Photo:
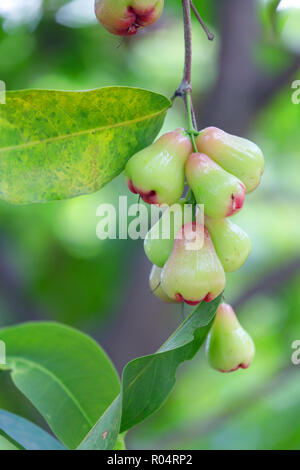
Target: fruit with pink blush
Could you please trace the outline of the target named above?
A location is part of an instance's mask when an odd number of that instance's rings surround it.
[[[240,369],[247,369],[252,363],[255,353],[255,347],[252,339],[248,333],[241,326],[231,306],[227,304],[223,303],[219,307],[206,343],[206,354],[211,367],[221,372],[232,372]]]
[[[223,218],[231,216],[238,212],[243,207],[245,196],[245,187],[241,181],[231,174],[227,172],[205,154],[199,153],[192,153],[189,157],[186,163],[185,169],[187,181],[193,192],[198,204],[204,204],[204,209],[205,215],[214,218]]]
[[[185,225],[177,234],[171,255],[163,269],[161,277],[162,283],[162,287],[168,296],[178,302],[184,302],[190,305],[198,305],[202,300],[209,302],[215,299],[224,290],[225,284],[225,274],[221,263],[218,258],[208,231],[201,223],[192,222]]]
[[[217,254],[224,268],[225,272],[232,272],[240,269],[247,259],[251,252],[252,245],[249,236],[237,225],[227,218],[223,219],[212,219],[206,216],[205,220],[205,224],[209,231]]]
[[[157,223],[153,225],[153,226],[146,236],[144,242],[144,246],[145,254],[152,263],[160,267],[163,267],[167,261],[172,251],[175,237],[178,232],[185,223],[192,222],[193,216],[193,212],[191,206],[188,208],[192,210],[187,210],[188,206],[184,204],[183,199],[167,209]]]
[[[180,198],[183,192],[185,180],[184,169],[185,163],[189,155],[192,151],[192,145],[189,137],[185,134],[184,129],[179,128],[162,136],[153,144],[134,155],[128,162],[125,169],[125,174],[130,191],[141,196],[144,201],[150,204],[166,204],[171,205],[177,202]]]
[[[157,266],[153,265],[153,266],[150,273],[149,282],[150,288],[153,294],[157,297],[164,302],[171,303],[177,302],[176,301],[168,297],[168,296],[163,289],[161,283],[161,275],[162,269]]]
[[[264,157],[262,152],[258,146],[252,142],[246,139],[228,134],[220,129],[213,127],[208,127],[200,132],[199,136],[196,139],[196,144],[199,152],[203,152],[216,162],[226,171],[233,174],[242,181],[246,188],[247,193],[251,192],[259,185],[264,169]]]
[[[95,0],[95,13],[100,23],[112,34],[123,36],[130,36],[136,34],[140,29],[151,25],[159,19],[162,13],[164,5],[164,0]]]

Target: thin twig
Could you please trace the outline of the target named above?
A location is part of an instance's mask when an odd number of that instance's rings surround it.
[[[183,81],[186,86],[185,92],[191,92],[191,80],[192,58],[192,30],[191,17],[190,0],[182,0],[183,13],[184,25],[184,31],[185,51],[185,55],[184,74]]]
[[[213,41],[215,36],[214,35],[214,34],[210,32],[207,26],[202,18],[199,13],[197,9],[192,0],[190,2],[190,4],[192,9],[195,15],[202,27],[206,34],[209,41]]]
[[[182,0],[184,27],[185,58],[184,67],[184,71],[183,78],[178,88],[174,94],[173,99],[177,97],[181,97],[184,101],[187,109],[189,122],[189,129],[188,129],[191,134],[197,130],[197,125],[196,118],[192,101],[191,97],[192,89],[191,81],[192,67],[192,32],[191,9],[191,0]]]
[[[182,0],[183,15],[184,27],[184,34],[185,52],[184,71],[182,80],[179,86],[175,92],[173,98],[180,97],[185,99],[186,93],[192,91],[191,86],[191,80],[192,58],[192,32],[191,21],[190,0]]]

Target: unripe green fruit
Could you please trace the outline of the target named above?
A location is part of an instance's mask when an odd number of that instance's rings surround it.
[[[199,151],[206,154],[228,172],[233,174],[242,181],[246,188],[247,193],[251,192],[259,185],[264,169],[264,160],[263,153],[256,144],[246,139],[231,135],[215,127],[209,127],[201,131],[196,140],[196,144]]]
[[[110,33],[123,36],[130,36],[136,34],[138,30],[144,27],[149,26],[159,19],[162,13],[164,4],[164,0],[95,0],[95,12],[99,21]]]
[[[187,159],[192,150],[192,145],[189,137],[184,133],[184,129],[180,129],[165,134],[161,137],[153,144],[134,155],[128,162],[125,169],[125,175],[127,180],[127,184],[132,193],[139,194],[145,202],[152,204],[166,204],[171,205],[177,202],[180,198],[183,192],[185,179],[184,170],[184,166]]]
[[[151,229],[148,233],[144,241],[144,246],[145,254],[152,263],[160,267],[163,267],[171,254],[173,248],[175,236],[184,224],[192,221],[193,216],[192,211],[184,211],[184,201],[179,201],[179,202],[169,207],[164,213],[160,219]]]
[[[193,222],[185,225],[177,234],[171,255],[163,269],[161,277],[162,282],[162,286],[167,295],[178,302],[184,302],[190,305],[196,305],[203,300],[209,302],[213,300],[224,290],[225,284],[225,275],[224,270],[218,258],[209,234],[208,230],[199,223]]]
[[[207,340],[206,349],[206,353],[211,367],[221,372],[233,372],[240,368],[245,369],[251,365],[255,354],[255,347],[252,339],[248,333],[241,326],[231,306],[227,304],[223,303],[219,307]]]
[[[209,231],[217,254],[224,268],[225,272],[232,272],[241,268],[250,254],[252,245],[249,237],[240,227],[233,223],[228,218],[224,219],[213,219],[206,216],[205,224]]]
[[[194,153],[189,156],[186,163],[185,170],[188,183],[193,191],[198,204],[204,204],[205,215],[214,218],[222,218],[231,216],[238,212],[243,207],[245,196],[245,187],[237,178],[224,170],[210,158],[206,154]]]
[[[157,266],[153,265],[153,266],[150,273],[149,282],[150,288],[153,294],[157,297],[164,302],[171,303],[175,302],[176,301],[168,297],[168,296],[163,289],[161,283],[161,275],[162,269]]]

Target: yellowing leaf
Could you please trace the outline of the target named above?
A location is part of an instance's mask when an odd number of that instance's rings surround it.
[[[44,202],[69,198],[97,191],[120,173],[131,156],[152,142],[162,126],[166,112],[171,103],[164,96],[141,89],[122,87],[108,87],[96,90],[80,92],[71,92],[36,90],[8,92],[6,98],[6,104],[0,106],[0,198],[12,203],[21,204]]]

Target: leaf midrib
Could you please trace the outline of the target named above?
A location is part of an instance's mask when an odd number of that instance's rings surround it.
[[[102,130],[117,128],[141,122],[145,120],[151,119],[165,112],[168,108],[167,107],[155,113],[153,113],[143,117],[125,121],[118,123],[114,124],[110,124],[86,130],[71,133],[49,138],[36,141],[20,144],[12,146],[0,148],[0,153],[8,152],[14,150],[21,149],[29,147],[57,141],[89,134],[104,131]]]
[[[162,350],[163,346],[167,347],[168,345],[175,336],[182,332],[189,321],[193,315],[193,311],[178,328],[174,332],[159,349],[156,353],[153,354],[150,360],[141,370],[136,376],[127,386],[123,391],[127,392],[147,369],[151,366],[152,362],[155,361],[158,355],[177,350],[189,344],[194,341],[195,337],[195,332],[200,328],[207,326],[209,322],[202,325],[197,326],[191,334],[189,338],[183,343],[177,346],[173,346],[169,349]]]
[[[13,361],[16,367],[11,371],[17,373],[17,363],[23,364],[39,370],[46,375],[52,378],[66,393],[87,423],[92,429],[94,424],[88,416],[79,402],[74,395],[63,382],[63,381],[56,376],[48,369],[37,363],[26,358],[21,358],[13,356],[8,357],[8,361]]]
[[[209,324],[209,322],[207,322],[203,325],[196,327],[190,337],[186,342],[179,345],[175,347],[175,345],[169,349],[161,350],[162,347],[167,345],[177,334],[182,333],[182,331],[193,315],[193,311],[185,320],[181,326],[177,329],[175,331],[167,340],[158,351],[154,354],[152,356],[148,362],[132,380],[123,389],[122,395],[128,392],[139,379],[156,360],[159,355],[164,355],[173,351],[174,353],[190,344],[195,340],[195,336],[196,332],[199,328],[203,328]],[[135,417],[140,416],[146,407],[147,409],[148,403],[144,406],[144,409],[139,412]]]

